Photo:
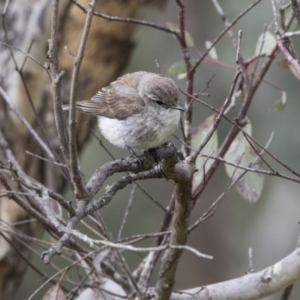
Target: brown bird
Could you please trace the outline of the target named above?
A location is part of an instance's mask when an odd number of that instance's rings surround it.
[[[179,104],[180,92],[173,80],[153,73],[141,71],[124,75],[113,82],[109,86],[105,87],[89,100],[81,101],[76,102],[76,109],[85,113],[93,115],[98,117],[98,125],[101,132],[106,139],[115,146],[123,148],[125,147],[135,149],[147,149],[156,147],[167,141],[177,128],[180,118],[180,110],[183,111],[183,107]],[[70,109],[67,105],[63,109]]]

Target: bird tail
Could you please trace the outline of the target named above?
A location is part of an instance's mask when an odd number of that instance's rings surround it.
[[[77,111],[78,110],[90,115],[99,116],[99,114],[101,111],[101,110],[98,103],[95,101],[88,100],[84,100],[82,101],[78,101],[75,103],[75,107]],[[69,105],[63,105],[62,108],[62,109],[66,111],[71,109]]]
[[[65,111],[70,110],[70,106],[68,105],[62,105],[62,109]]]

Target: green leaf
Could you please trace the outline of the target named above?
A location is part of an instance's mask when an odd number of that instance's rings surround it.
[[[208,55],[213,59],[218,60],[218,58],[217,54],[216,49],[214,46],[209,52]],[[211,47],[212,43],[210,41],[206,41],[205,44],[206,49],[209,49]]]
[[[186,78],[186,71],[185,62],[183,61],[178,61],[180,62],[176,62],[170,66],[167,72],[170,74],[175,75],[177,75],[177,78],[180,80]],[[191,59],[191,63],[192,65],[196,63],[198,61],[195,59]]]
[[[204,175],[209,169],[214,161],[215,160],[206,157],[202,157],[201,154],[210,155],[214,156],[217,154],[218,146],[218,138],[217,131],[215,131],[212,136],[208,142],[202,150],[200,155],[196,158],[196,168],[198,171],[194,174],[193,183],[194,188],[199,185],[202,180]],[[216,115],[214,114],[207,118],[198,126],[192,129],[192,148],[196,149],[202,143],[206,136],[210,131],[215,121]]]
[[[194,42],[189,32],[187,31],[185,31],[185,39],[188,47],[194,47]],[[171,22],[166,22],[166,26],[170,29],[178,32],[179,33],[180,31],[178,25]]]
[[[170,66],[168,70],[168,73],[174,75],[184,74],[186,73],[185,64],[183,60],[180,60]],[[194,58],[192,58],[191,61],[191,65],[193,66],[198,60]]]
[[[173,64],[169,67],[168,72],[170,74],[176,75],[184,73],[186,73],[186,70],[184,61],[180,61],[178,62],[177,62]]]
[[[225,168],[226,172],[229,177],[233,182],[243,174],[244,174],[235,185],[236,189],[240,193],[242,197],[252,203],[256,202],[260,196],[263,188],[264,176],[261,174],[249,171],[245,172],[246,171],[231,165],[225,164]],[[262,162],[257,155],[244,136],[242,132],[240,132],[231,144],[224,158],[227,161],[245,167],[250,167],[258,170],[262,168]],[[248,135],[252,136],[252,126],[250,122],[244,127],[244,131],[249,134]]]
[[[280,99],[273,103],[272,108],[272,110],[279,112],[283,111],[285,109],[286,105],[286,93],[285,91],[281,91],[282,96],[281,99]]]
[[[185,31],[185,36],[186,42],[188,47],[194,47],[194,42],[189,32],[187,31]]]
[[[261,34],[259,38],[256,46],[255,55],[264,54],[269,54],[275,48],[277,43],[274,35],[268,31],[265,31],[267,32]]]
[[[291,24],[288,29],[289,32],[292,32],[297,30],[298,24],[297,18],[294,18]]]

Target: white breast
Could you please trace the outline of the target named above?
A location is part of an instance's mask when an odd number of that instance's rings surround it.
[[[131,116],[124,120],[111,119],[103,117],[99,117],[98,121],[98,125],[101,132],[106,139],[115,146],[123,148],[127,146],[134,149],[147,149],[156,147],[167,141],[175,131],[178,125],[180,117],[180,111],[173,109],[163,109],[154,107],[150,107],[147,113]]]

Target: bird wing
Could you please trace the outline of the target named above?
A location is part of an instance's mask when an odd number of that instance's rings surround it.
[[[121,120],[125,119],[130,116],[141,112],[144,108],[145,103],[142,99],[138,94],[136,89],[129,86],[126,86],[120,83],[120,81],[117,81],[109,86],[104,88],[89,100],[81,101],[76,102],[76,108],[81,111],[85,112],[85,113],[97,116],[103,116],[109,118],[113,118]]]
[[[111,83],[111,86],[117,85],[121,85],[127,87],[132,88],[136,90],[138,89],[138,85],[140,82],[140,80],[143,75],[150,74],[149,72],[141,71],[137,71],[139,72],[129,73],[124,75],[120,77],[115,81]]]

